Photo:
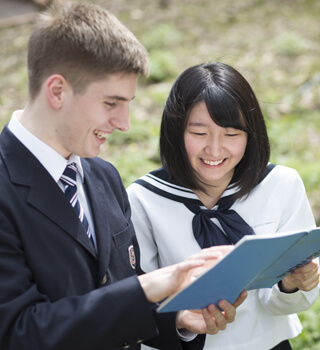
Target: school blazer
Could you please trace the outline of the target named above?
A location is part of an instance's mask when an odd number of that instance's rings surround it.
[[[82,159],[85,176],[85,188],[92,212],[98,249],[96,253],[73,209],[61,190],[41,164],[16,138],[6,126],[0,136],[0,350],[81,350],[140,349],[140,342],[150,339],[153,346],[163,349],[182,349],[175,328],[175,314],[157,315],[154,310],[155,306],[147,302],[136,276],[139,271],[139,252],[130,216],[130,209],[126,193],[118,173],[111,164],[100,159]]]

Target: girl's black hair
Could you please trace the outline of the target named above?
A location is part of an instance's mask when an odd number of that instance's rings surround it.
[[[235,194],[235,198],[240,198],[248,194],[263,178],[270,155],[270,146],[265,123],[258,101],[251,87],[244,77],[237,70],[226,64],[217,62],[197,65],[186,69],[176,80],[169,94],[162,117],[160,133],[160,154],[163,165],[168,171],[174,181],[180,185],[195,190],[201,190],[205,192],[204,187],[197,177],[189,161],[184,144],[184,133],[190,112],[195,105],[200,102],[205,102],[209,113],[213,121],[221,127],[230,127],[243,130],[247,133],[247,144],[244,156],[236,167],[232,183],[234,187],[238,187],[239,191]]]

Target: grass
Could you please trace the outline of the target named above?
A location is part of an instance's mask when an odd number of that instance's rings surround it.
[[[102,150],[101,157],[110,161],[118,168],[126,186],[137,178],[160,165],[158,151],[158,134],[162,110],[171,85],[176,76],[187,67],[201,62],[219,60],[234,66],[247,78],[256,92],[266,119],[272,147],[271,161],[296,168],[304,181],[317,224],[320,225],[320,136],[319,102],[320,86],[320,44],[320,2],[316,0],[248,0],[244,1],[230,0],[219,1],[203,0],[170,0],[168,7],[161,7],[161,0],[96,0],[91,2],[98,3],[115,13],[136,35],[149,51],[151,72],[150,77],[140,81],[137,96],[131,107],[131,130],[126,133],[113,133]],[[23,108],[27,100],[27,77],[25,65],[27,40],[33,23],[31,23],[23,25],[0,29],[1,50],[0,55],[0,128],[8,121],[14,109]],[[295,350],[320,349],[318,330],[320,326],[320,300],[311,309],[299,315],[304,325],[304,332],[291,342]]]

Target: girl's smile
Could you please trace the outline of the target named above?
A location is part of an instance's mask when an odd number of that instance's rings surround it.
[[[206,186],[212,190],[212,187],[218,187],[220,191],[226,189],[232,178],[236,166],[241,160],[245,152],[247,143],[247,133],[241,130],[229,127],[227,128],[218,126],[212,119],[207,109],[205,102],[199,102],[191,111],[184,134],[184,139],[186,151],[191,165],[200,181]]]

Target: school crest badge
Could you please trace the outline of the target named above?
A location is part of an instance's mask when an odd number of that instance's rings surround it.
[[[128,249],[129,257],[130,264],[133,270],[134,268],[135,270],[136,264],[136,259],[133,245],[131,245],[131,247],[130,245]]]

